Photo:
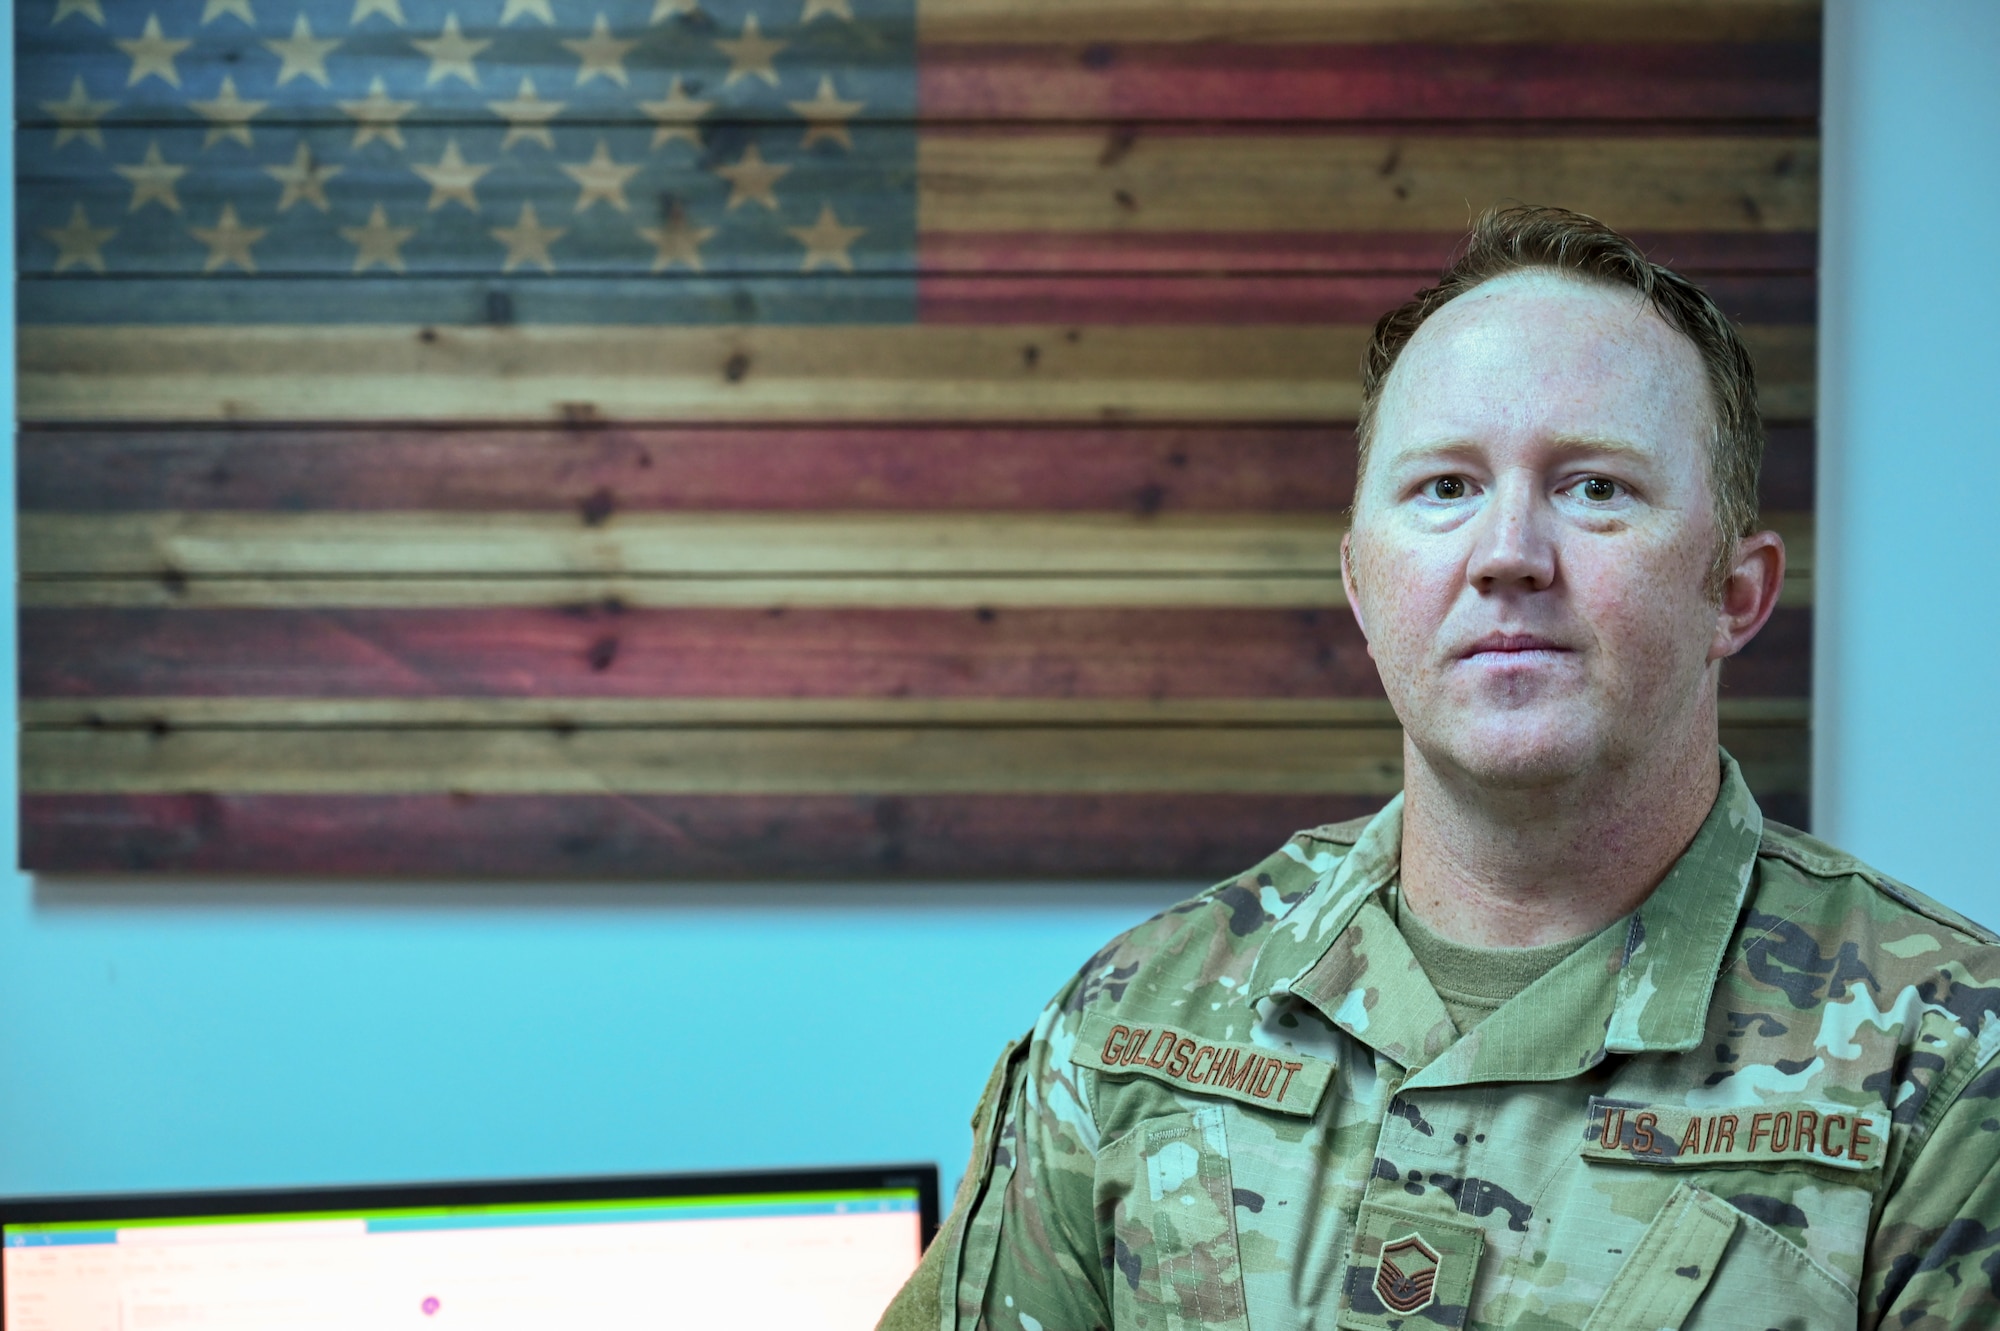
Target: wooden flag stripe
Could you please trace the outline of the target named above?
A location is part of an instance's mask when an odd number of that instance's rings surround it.
[[[1393,795],[1402,784],[1402,737],[1396,727],[1311,730],[1289,740],[1265,728],[1060,726],[1003,728],[684,727],[667,730],[248,730],[31,730],[22,735],[22,789],[32,795],[204,793],[370,795],[417,793],[604,795],[848,795],[1174,793]],[[1756,788],[1799,790],[1806,779],[1806,732],[1801,728],[1755,727],[1723,735]]]
[[[689,511],[1027,511],[1332,513],[1351,501],[1355,445],[1351,426],[1222,426],[1199,427],[608,427],[600,429],[212,429],[24,430],[18,447],[18,497],[23,512],[426,510],[454,512],[557,511],[599,515]],[[1800,453],[1810,476],[1810,428],[1774,432],[1772,458]]]
[[[1239,43],[1150,41],[1138,40],[924,44],[916,50],[917,100],[879,95],[897,82],[891,71],[845,61],[836,86],[852,106],[849,125],[965,121],[1091,121],[1356,122],[1522,121],[1809,122],[1819,113],[1819,48],[1816,42]],[[427,90],[428,101],[399,118],[398,131],[437,125],[489,127],[504,79],[529,78],[564,110],[550,124],[561,129],[654,123],[635,108],[562,102],[575,70],[515,62],[487,94],[457,83]],[[167,87],[144,84],[123,93],[102,121],[108,127],[174,128],[193,118]],[[271,105],[253,120],[253,133],[332,125],[352,136],[355,119],[330,101]],[[241,55],[265,57],[256,37],[245,32],[241,49],[206,40],[176,60],[188,87],[216,82]],[[802,118],[788,108],[714,98],[695,124],[707,135],[727,126],[770,124],[799,129]],[[386,81],[396,83],[399,66],[420,83],[429,59],[406,47],[374,58]],[[22,129],[47,132],[57,125],[43,101],[29,98],[20,108]],[[702,98],[706,77],[688,72],[681,80],[689,96]],[[42,53],[76,68],[77,53]]]
[[[1352,421],[1359,406],[1358,359],[1367,331],[1356,326],[1106,327],[1048,325],[807,328],[304,326],[28,327],[20,328],[19,401],[23,421],[541,421],[554,423],[623,420],[1007,421],[1112,420]],[[1813,333],[1808,327],[1752,325],[1743,332],[1758,362],[1763,408],[1772,419],[1806,419],[1813,406]]]
[[[1057,232],[972,230],[926,233],[920,237],[919,266],[924,273],[1260,273],[1409,274],[1421,286],[1433,281],[1465,236],[1462,223],[1453,230],[1372,232],[1276,228],[1252,232],[1186,231]],[[1704,282],[1713,274],[1812,273],[1817,266],[1817,232],[1646,231],[1634,228],[1625,233],[1654,260]]]
[[[1446,231],[1465,226],[1470,211],[1503,200],[1554,201],[1634,230],[1811,231],[1817,227],[1818,143],[1814,136],[1592,137],[1443,134],[1220,133],[1111,126],[1094,130],[1005,127],[932,129],[918,139],[919,228],[924,233],[960,231],[1258,232],[1267,230]]]
[[[22,616],[21,676],[23,696],[595,697],[884,698],[1064,697],[1106,699],[1380,697],[1380,685],[1351,616],[1343,610],[1171,609],[645,609],[579,603],[567,606],[390,610],[165,610],[26,609]]]
[[[23,862],[85,873],[158,872],[563,878],[803,875],[820,879],[847,876],[1220,876],[1256,863],[1298,828],[1373,812],[1384,801],[1371,796],[1202,794],[836,796],[726,796],[401,794],[392,796],[196,795],[29,795],[22,800]]]
[[[1401,786],[1401,738],[1394,727],[1313,731],[1311,742],[1286,743],[1266,729],[1072,726],[1006,728],[679,728],[671,730],[418,730],[413,728],[218,731],[34,730],[22,737],[22,789],[31,794],[226,792],[258,793],[377,794],[455,791],[483,794],[848,794],[1174,792],[1391,795]]]
[[[1076,235],[1457,232],[1479,208],[1504,201],[1557,201],[1633,232],[1810,233],[1817,225],[1818,143],[1811,135],[1558,135],[1496,132],[1253,130],[1219,124],[931,127],[916,139],[917,245],[908,235],[909,181],[905,173],[849,169],[845,158],[788,160],[771,198],[782,226],[809,224],[824,205],[861,231],[844,254],[860,273],[935,271],[953,252],[932,242],[956,232]],[[677,208],[697,225],[717,225],[744,201],[724,172],[748,147],[683,162],[659,160],[642,125],[577,147],[575,166],[601,148],[636,173],[611,196],[594,195],[563,170],[500,170],[502,125],[412,134],[408,154],[350,156],[343,125],[293,130],[297,150],[338,170],[337,211],[312,230],[278,225],[312,204],[287,196],[265,166],[245,155],[205,156],[200,127],[104,130],[105,152],[33,159],[22,175],[21,271],[57,275],[64,254],[46,234],[78,208],[112,233],[107,267],[114,276],[209,275],[213,252],[193,234],[230,207],[270,234],[250,249],[250,261],[263,276],[360,275],[362,263],[379,276],[500,276],[508,247],[465,209],[470,198],[484,218],[516,218],[525,206],[563,233],[547,252],[558,275],[654,272],[660,251],[640,230]],[[717,245],[701,262],[718,275],[800,273],[809,252],[780,233],[757,245]],[[201,163],[175,186],[176,212],[132,211],[136,188],[104,163],[135,164],[156,152],[169,164]],[[339,230],[361,228],[374,206],[413,236],[370,261]],[[479,169],[475,183],[453,197],[411,168],[453,153]],[[908,136],[903,127],[855,127],[855,154],[868,155],[870,136]],[[71,257],[68,280],[87,286],[99,275]],[[201,284],[215,298],[239,273]]]
[[[194,276],[123,277],[86,281],[47,276],[25,280],[19,292],[28,322],[102,324],[118,322],[116,312],[139,302],[150,320],[195,322],[242,297],[247,324],[280,309],[317,308],[374,319],[385,311],[369,302],[369,291],[386,293],[389,314],[432,320],[433,327],[563,323],[595,311],[614,323],[651,327],[672,323],[715,326],[751,322],[741,312],[765,312],[776,324],[840,322],[1002,325],[1199,326],[1232,327],[1371,323],[1434,279],[1435,275],[1049,273],[903,276],[665,276],[642,278],[627,265],[623,276],[610,266],[595,276],[433,276],[417,280],[267,274],[252,281],[215,280]],[[1733,319],[1756,325],[1808,325],[1815,314],[1815,277],[1804,272],[1707,275],[1701,283]]]
[[[23,513],[19,519],[20,570],[25,580],[59,577],[521,577],[577,575],[732,576],[1177,576],[1324,577],[1337,574],[1345,517],[1338,514],[880,513],[606,513],[575,513],[435,512],[243,512]],[[1766,513],[1762,520],[1786,537],[1790,576],[1809,577],[1814,563],[1811,514]]]
[[[1506,120],[1811,121],[1820,111],[1818,43],[1633,44],[1270,44],[1144,41],[1044,43],[1022,41],[1005,44],[926,44],[919,49],[919,107],[922,120],[1079,121],[1105,119],[1126,122],[1209,120],[1250,122]]]
[[[563,606],[400,609],[157,609],[26,608],[21,612],[20,691],[28,698],[206,697],[877,698],[1304,699],[1381,697],[1381,685],[1352,616],[1342,608],[1276,610],[1251,608],[657,609],[587,603]],[[1782,606],[1759,636],[1724,669],[1731,698],[1801,698],[1811,694],[1811,611]]]
[[[669,730],[242,730],[234,731],[32,730],[22,735],[21,786],[28,795],[193,793],[368,795],[461,792],[476,795],[831,795],[1202,793],[1392,796],[1402,785],[1402,739],[1397,727],[1312,730],[1287,741],[1266,728],[1061,728],[680,728]],[[1807,777],[1807,731],[1760,726],[1723,735],[1756,789],[1801,790]]]
[[[1670,43],[1774,40],[1816,42],[1820,31],[1820,0],[1521,0],[1501,5],[1475,0],[919,0],[920,41],[1018,43],[1027,35],[1044,42],[1174,41],[1191,43],[1640,41]]]
[[[920,698],[916,697],[776,698],[490,698],[442,697],[378,698],[262,697],[236,695],[219,697],[168,696],[22,699],[21,723],[29,729],[339,729],[410,725],[422,729],[459,728],[498,729],[668,728],[729,726],[944,727],[1083,725],[1100,727],[1216,725],[1281,729],[1394,726],[1396,718],[1385,698]],[[1805,726],[1811,717],[1808,698],[1729,698],[1721,700],[1721,722],[1729,727]]]
[[[936,275],[921,278],[917,290],[918,317],[924,324],[1014,324],[1064,320],[1100,324],[1317,324],[1329,322],[1371,322],[1433,282],[1434,275],[1329,276],[1312,274],[1237,275],[1208,277],[1117,274],[1049,274],[1009,276]],[[1726,313],[1739,322],[1810,325],[1816,315],[1816,275],[1805,272],[1707,276],[1701,283]]]
[[[314,511],[569,512],[601,521],[631,512],[730,511],[998,511],[1173,513],[1335,513],[1351,502],[1356,451],[1351,426],[1205,427],[609,427],[598,429],[239,428],[235,429],[25,429],[17,446],[17,501],[23,512],[124,513],[155,511]],[[1761,499],[1767,510],[1811,510],[1815,445],[1810,424],[1771,425],[1761,480]]]
[[[20,605],[42,607],[158,608],[296,608],[543,607],[567,604],[615,604],[636,608],[817,608],[938,609],[1102,607],[1321,609],[1346,603],[1338,575],[1272,577],[1188,575],[1184,576],[856,577],[437,578],[389,577],[275,578],[243,577],[190,579],[170,572],[157,577],[37,579],[20,584]],[[1790,578],[1780,603],[1805,607],[1811,602],[1810,578]]]
[[[1344,521],[1332,515],[1233,514],[1229,515],[822,513],[633,513],[629,514],[353,512],[167,512],[115,514],[23,514],[19,525],[23,576],[327,576],[529,576],[555,574],[793,575],[1325,575],[1336,570]]]

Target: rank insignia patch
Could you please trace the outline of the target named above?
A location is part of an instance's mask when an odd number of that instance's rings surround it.
[[[1406,1331],[1415,1324],[1450,1331],[1464,1331],[1483,1246],[1482,1229],[1439,1214],[1419,1212],[1365,1201],[1357,1216],[1357,1234],[1348,1255],[1337,1325],[1344,1331]]]
[[[1404,1314],[1415,1313],[1429,1306],[1435,1299],[1435,1288],[1441,1257],[1417,1234],[1412,1232],[1383,1246],[1373,1287],[1383,1305],[1393,1311]]]

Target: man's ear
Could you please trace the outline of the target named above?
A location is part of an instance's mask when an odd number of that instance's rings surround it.
[[[1762,628],[1776,608],[1783,585],[1786,555],[1782,539],[1775,531],[1764,530],[1737,541],[1735,556],[1717,608],[1716,633],[1709,652],[1710,661],[1725,659],[1741,651]]]
[[[1343,535],[1340,545],[1341,578],[1348,605],[1355,617],[1365,640],[1367,632],[1359,602],[1352,550],[1352,527]]]

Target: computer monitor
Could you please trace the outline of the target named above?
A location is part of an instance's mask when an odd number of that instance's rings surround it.
[[[7,1331],[82,1331],[116,1327],[164,1331],[339,1331],[587,1328],[592,1331],[645,1327],[869,1331],[936,1231],[939,1175],[934,1164],[859,1169],[438,1184],[302,1190],[0,1200],[0,1325]]]

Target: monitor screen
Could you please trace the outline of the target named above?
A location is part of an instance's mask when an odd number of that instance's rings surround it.
[[[684,1177],[169,1197],[106,1198],[0,1203],[0,1324],[8,1331],[261,1331],[265,1329],[459,1328],[648,1327],[869,1331],[915,1264],[936,1220],[936,1168],[925,1166],[881,1171],[821,1171],[790,1175]]]

